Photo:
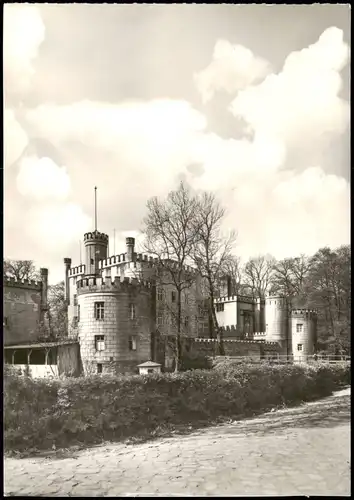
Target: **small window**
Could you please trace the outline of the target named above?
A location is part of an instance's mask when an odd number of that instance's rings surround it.
[[[147,371],[149,373],[153,373],[154,372],[153,368],[148,368]]]
[[[157,291],[157,297],[158,301],[162,301],[163,299],[163,291],[160,287]]]
[[[188,328],[189,326],[189,316],[185,316],[184,320],[184,324],[185,328]]]
[[[6,326],[8,326],[8,319],[9,318],[5,317],[3,319],[3,324],[4,328]]]
[[[95,302],[94,306],[95,308],[95,319],[98,320],[103,320],[104,318],[104,302]]]
[[[157,324],[158,326],[162,326],[163,324],[163,315],[161,314],[160,313],[157,317]]]
[[[218,303],[220,304],[216,304],[216,310],[217,312],[221,312],[224,311],[224,303]]]
[[[303,324],[299,324],[299,322],[296,326],[296,332],[299,333],[303,332]]]
[[[130,304],[130,319],[134,320],[136,317],[135,304],[131,303],[133,304]]]
[[[78,305],[77,299],[77,295],[75,293],[73,296],[73,305],[76,306]]]
[[[80,305],[78,305],[77,314],[77,321],[80,322]]]
[[[137,349],[137,343],[136,338],[135,336],[131,336],[129,339],[129,350],[134,351],[138,350]]]
[[[94,263],[94,259],[91,258],[90,261],[91,265],[95,264]]]
[[[105,350],[105,345],[104,336],[100,335],[96,335],[95,338],[95,348],[97,351],[101,351]]]
[[[303,349],[303,345],[301,344],[297,344],[297,351],[302,351]]]
[[[97,363],[97,373],[100,374],[101,374],[103,370],[103,366],[100,362],[98,365]]]
[[[171,298],[172,302],[175,302],[176,300],[176,292],[172,291],[171,294]]]

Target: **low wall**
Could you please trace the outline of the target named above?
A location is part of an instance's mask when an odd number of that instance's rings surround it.
[[[29,376],[32,378],[38,378],[57,377],[59,376],[58,367],[57,365],[30,365],[20,364],[18,365],[10,365],[17,369],[21,369],[22,373],[24,374],[28,371]]]

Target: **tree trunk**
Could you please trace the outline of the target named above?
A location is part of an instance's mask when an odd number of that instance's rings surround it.
[[[176,357],[175,368],[174,372],[176,373],[179,372],[181,363],[181,356],[182,352],[181,345],[181,290],[178,290],[177,295],[177,324],[176,345]]]

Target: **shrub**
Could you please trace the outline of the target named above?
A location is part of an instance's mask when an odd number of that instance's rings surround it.
[[[33,448],[49,449],[55,442],[57,448],[80,442],[90,444],[139,435],[154,435],[164,429],[174,426],[210,423],[221,417],[233,418],[271,406],[308,400],[329,394],[333,389],[350,380],[350,367],[337,365],[301,366],[233,363],[231,360],[219,363],[213,370],[192,370],[177,374],[171,373],[128,376],[95,376],[84,378],[69,378],[62,380],[35,380],[6,372],[4,382],[5,422],[5,446],[7,450],[21,450]]]

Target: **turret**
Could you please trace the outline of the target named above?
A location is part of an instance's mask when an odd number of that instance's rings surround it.
[[[293,356],[294,361],[306,361],[307,357],[313,355],[316,351],[317,323],[317,312],[313,310],[298,309],[290,311],[291,313],[292,348]]]
[[[70,301],[69,290],[69,275],[71,264],[71,258],[64,258],[65,275],[65,279],[64,283],[65,287],[65,301],[67,305],[68,305]]]
[[[107,259],[108,249],[108,241],[109,239],[107,234],[101,233],[96,230],[96,231],[86,233],[84,236],[85,256],[85,275],[99,275],[99,260]]]
[[[135,239],[132,237],[127,237],[126,240],[126,248],[127,260],[128,262],[132,262],[134,259],[134,255]]]
[[[40,271],[41,281],[42,285],[41,290],[41,298],[42,310],[45,311],[48,309],[48,269],[46,268],[41,268]]]
[[[282,354],[289,354],[289,324],[288,307],[286,298],[281,296],[267,296],[265,300],[265,311],[266,333],[266,340],[272,342],[278,342],[282,349]]]

